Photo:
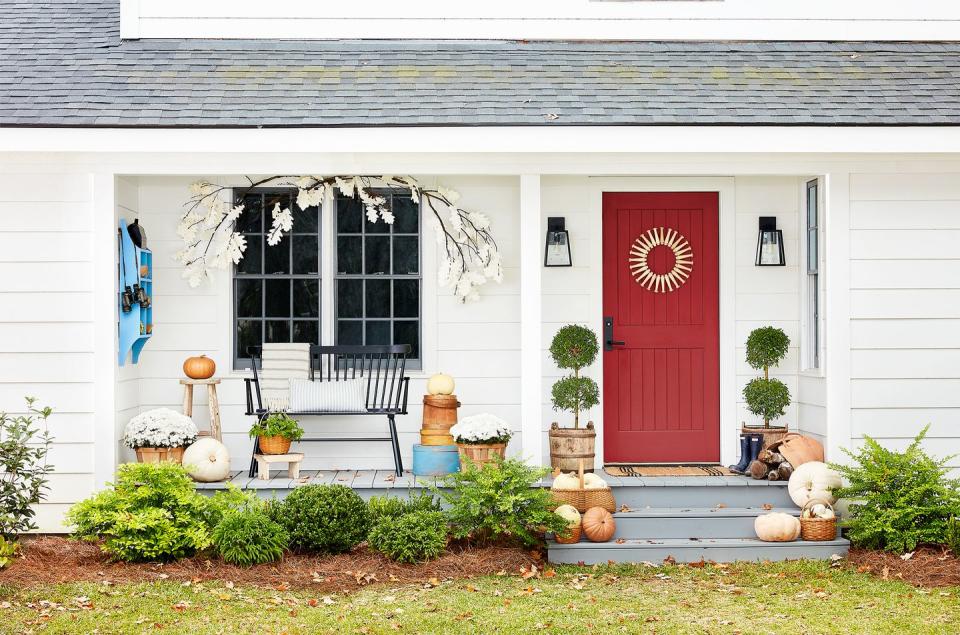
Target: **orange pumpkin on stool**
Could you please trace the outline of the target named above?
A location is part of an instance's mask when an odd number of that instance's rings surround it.
[[[216,365],[214,361],[204,355],[190,357],[183,363],[183,371],[188,378],[196,380],[203,380],[211,378],[215,373],[216,369]]]

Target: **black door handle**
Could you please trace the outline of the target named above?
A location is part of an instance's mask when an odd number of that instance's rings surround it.
[[[615,346],[624,346],[626,342],[615,340],[613,338],[614,321],[612,316],[605,316],[603,322],[604,346],[604,351],[613,351]]]
[[[618,346],[623,346],[627,343],[623,342],[625,341],[607,340],[605,344],[609,347]]]

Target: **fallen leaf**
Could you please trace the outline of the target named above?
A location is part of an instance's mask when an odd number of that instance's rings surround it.
[[[676,564],[676,560],[672,555],[668,555],[667,557],[663,559],[663,563],[668,565],[672,565]]]
[[[551,121],[559,119],[560,115],[555,113],[550,113],[543,115],[546,119]]]
[[[529,569],[526,567],[521,567],[520,571],[521,573],[521,578],[525,580],[528,579],[538,577],[539,573],[536,565],[531,565]]]
[[[622,538],[619,538],[615,540],[615,544],[624,544],[626,543],[626,539]]]
[[[904,561],[909,560],[913,557],[914,553],[915,552],[908,552],[903,554],[899,557]]]
[[[881,571],[881,575],[882,579],[886,580],[889,579],[889,575],[890,571],[889,567],[885,566],[884,566]]]
[[[772,509],[773,509],[773,505],[768,503],[764,503],[761,507],[763,510],[767,510],[768,511]]]

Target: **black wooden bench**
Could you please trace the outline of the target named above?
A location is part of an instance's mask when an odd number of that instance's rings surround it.
[[[405,373],[406,360],[411,348],[408,344],[400,345],[338,346],[322,346],[314,345],[310,347],[310,381],[336,381],[366,378],[366,412],[333,412],[329,411],[287,412],[290,416],[341,416],[372,415],[387,416],[390,436],[386,437],[319,437],[301,438],[301,442],[347,441],[358,442],[391,442],[397,477],[404,474],[398,439],[395,416],[407,414],[407,407],[409,378]],[[272,413],[262,403],[258,366],[262,368],[262,347],[249,347],[248,352],[252,361],[253,378],[245,378],[247,414],[263,419]],[[253,478],[258,468],[256,462],[252,457],[249,474]],[[253,455],[259,453],[258,439],[254,440]]]

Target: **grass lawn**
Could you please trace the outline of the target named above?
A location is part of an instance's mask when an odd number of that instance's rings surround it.
[[[707,565],[703,567],[560,567],[528,580],[514,573],[467,580],[434,580],[422,585],[375,584],[348,595],[322,596],[306,591],[250,588],[215,582],[198,584],[167,581],[145,584],[90,583],[28,588],[0,587],[0,633],[147,633],[355,633],[607,633],[960,633],[960,588],[918,589],[898,581],[887,581],[822,562],[795,562],[757,565]]]

